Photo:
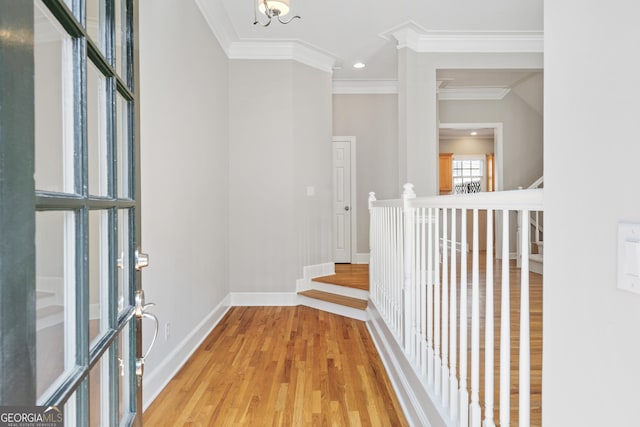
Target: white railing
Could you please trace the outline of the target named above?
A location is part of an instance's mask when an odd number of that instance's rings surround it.
[[[528,247],[527,253],[520,250],[521,245],[518,245],[517,254],[517,264],[520,268],[522,260],[522,254],[524,253],[528,254],[529,260],[535,264],[537,263],[541,265],[543,258],[543,212],[538,210],[530,212],[528,221],[521,221],[521,217],[518,217],[517,228],[518,234],[523,227],[523,224],[528,223],[531,239],[531,243]],[[542,189],[544,185],[544,177],[542,176],[531,184],[527,189]],[[542,273],[541,266],[532,266],[530,262],[530,270]],[[518,239],[520,239],[519,234],[518,235]]]
[[[497,404],[500,427],[510,425],[511,348],[512,340],[510,332],[511,316],[510,299],[510,274],[514,268],[509,262],[509,215],[515,213],[527,219],[532,211],[542,211],[543,189],[524,190],[456,196],[416,198],[412,184],[406,184],[403,199],[376,201],[374,193],[370,193],[369,202],[371,218],[370,233],[370,299],[406,356],[416,374],[435,398],[440,413],[449,425],[494,427],[494,353],[499,346],[498,378],[499,398]],[[528,261],[524,256],[518,280],[513,279],[520,291],[519,323],[518,426],[530,426],[530,381],[529,276]],[[500,307],[498,347],[494,335],[494,278],[494,265],[499,266]],[[494,217],[501,230],[501,254],[497,258],[494,254]],[[487,262],[481,272],[480,231],[487,236],[484,256]],[[529,228],[524,226],[520,242],[524,253],[529,247]],[[484,319],[484,342],[481,346],[481,315]],[[480,224],[480,212],[486,216],[486,224]],[[482,403],[480,389],[481,377],[484,387]],[[471,253],[466,238],[471,237]],[[484,366],[480,367],[481,353],[484,358]],[[471,221],[467,225],[467,213]]]

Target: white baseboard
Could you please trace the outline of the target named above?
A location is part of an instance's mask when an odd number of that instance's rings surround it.
[[[230,295],[230,306],[294,306],[299,304],[298,295],[294,292],[232,292]]]
[[[352,262],[354,264],[369,264],[369,261],[370,257],[369,253],[357,253],[353,259]]]
[[[296,280],[296,291],[298,292],[304,290],[310,289],[311,283],[311,279],[318,277],[328,276],[335,274],[335,264],[332,262],[326,263],[307,266],[303,267],[303,278]]]
[[[385,367],[409,425],[418,425],[428,427],[454,427],[454,423],[450,420],[446,414],[442,414],[434,403],[435,399],[432,391],[425,387],[425,379],[417,375],[412,364],[407,358],[395,338],[382,319],[374,304],[370,301],[367,310],[369,319],[367,322],[367,326],[376,347]]]
[[[143,409],[146,410],[149,406],[188,360],[191,356],[231,307],[229,294],[218,306],[197,325],[189,335],[183,339],[158,367],[144,376],[143,399]]]

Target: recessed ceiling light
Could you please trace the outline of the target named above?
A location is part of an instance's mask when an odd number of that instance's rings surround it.
[[[353,67],[357,69],[360,69],[365,67],[365,64],[361,62],[358,62],[353,64]]]
[[[478,133],[475,131],[473,131],[469,134],[472,136],[476,136]]]

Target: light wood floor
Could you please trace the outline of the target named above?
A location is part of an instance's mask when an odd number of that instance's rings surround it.
[[[316,278],[312,281],[334,284],[369,291],[369,270],[367,264],[335,264],[335,274]]]
[[[542,316],[543,276],[535,273],[529,273],[530,289],[529,293],[530,303],[530,355],[531,361],[530,390],[530,426],[541,426],[542,406]],[[510,357],[511,361],[510,370],[510,426],[518,426],[519,374],[520,304],[520,269],[516,267],[515,260],[511,260],[509,272],[510,292],[510,324],[511,346]],[[494,273],[494,417],[495,425],[499,427],[499,379],[501,296],[501,260],[496,260],[493,267]],[[479,396],[483,420],[485,415],[484,398],[484,360],[485,348],[484,344],[486,289],[486,257],[484,252],[480,252],[480,367],[480,389]],[[467,287],[468,303],[467,308],[468,316],[468,349],[471,344],[471,294],[472,290],[471,275],[471,255],[469,261]],[[459,303],[460,289],[459,272],[458,270],[457,293]],[[468,354],[467,367],[471,366],[470,354]],[[468,378],[468,389],[470,394],[470,383]],[[457,366],[460,367],[458,354]]]
[[[144,421],[147,426],[291,426],[319,425],[354,426],[364,425],[381,426],[403,426],[407,425],[382,364],[364,323],[303,306],[291,307],[233,307],[196,352],[144,414]]]
[[[530,273],[530,350],[531,362],[530,393],[531,405],[530,418],[531,426],[540,426],[542,413],[541,400],[542,362],[542,314],[543,276],[535,273]],[[510,425],[518,426],[519,375],[520,297],[520,270],[516,266],[515,261],[511,261],[509,272],[510,288],[511,344]],[[494,263],[494,340],[495,344],[494,361],[494,418],[496,425],[499,425],[499,374],[501,299],[501,260]],[[336,264],[336,274],[319,278],[314,280],[318,281],[368,289],[368,265]],[[480,382],[480,399],[483,417],[485,412],[484,405],[484,336],[486,281],[486,254],[480,251],[480,341],[481,345],[480,362],[481,369]],[[472,289],[471,266],[472,259],[470,254],[468,260],[467,292],[468,296],[468,349],[471,344],[471,293]],[[460,286],[460,270],[458,270],[457,291],[459,304]],[[469,353],[467,365],[471,366]],[[459,356],[456,365],[460,367]],[[468,382],[470,394],[470,381]]]

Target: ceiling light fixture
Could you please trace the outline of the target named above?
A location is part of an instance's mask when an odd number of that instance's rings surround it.
[[[472,136],[476,136],[478,133],[475,131],[473,131],[469,134]]]
[[[358,62],[353,64],[353,68],[360,69],[364,68],[366,66],[365,64],[361,62]]]
[[[287,15],[290,10],[290,0],[257,0],[260,13],[264,14],[268,19],[266,23],[260,21],[257,16],[256,8],[254,6],[254,25],[259,24],[265,27],[270,26],[272,19],[276,19],[283,24],[287,24],[297,18],[300,19],[300,16],[296,15],[287,20],[282,20],[281,17]]]

